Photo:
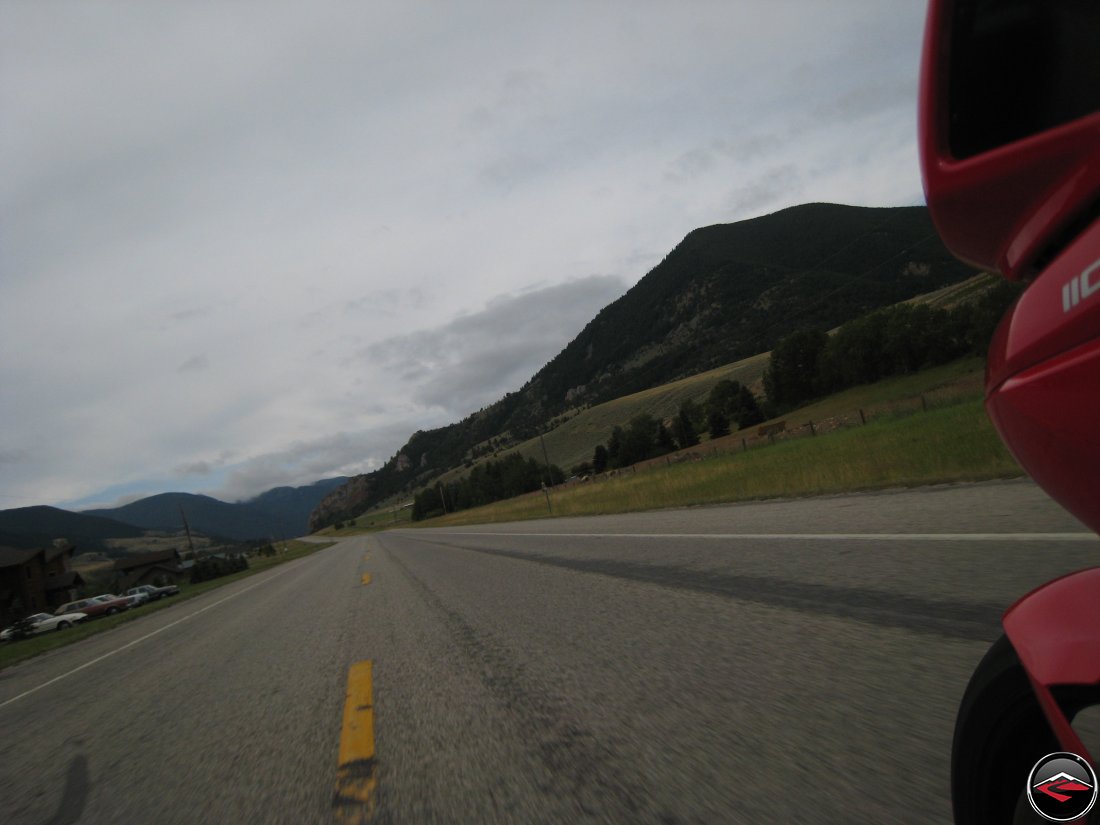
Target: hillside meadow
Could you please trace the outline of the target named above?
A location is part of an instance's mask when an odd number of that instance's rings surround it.
[[[850,491],[1015,477],[1024,474],[1000,441],[981,406],[983,359],[965,358],[939,367],[854,388],[817,401],[768,423],[784,425],[773,441],[753,428],[627,469],[554,488],[550,495],[554,516],[585,515],[725,503],[751,499],[828,494]],[[681,398],[703,396],[722,376],[744,381],[752,369],[763,369],[749,360],[587,410],[545,436],[548,454],[588,456],[600,433],[640,412],[654,413],[654,403],[677,409]],[[542,518],[548,515],[546,497],[540,492],[422,522],[416,526],[440,526]],[[368,513],[335,535],[352,533],[368,527],[409,526],[407,510],[391,509]],[[522,446],[538,458],[542,451],[537,439]]]
[[[718,452],[695,461],[621,472],[610,478],[555,488],[550,492],[554,516],[591,515],[732,502],[755,499],[829,494],[853,491],[1015,477],[1023,473],[1003,445],[986,417],[980,400],[974,399],[936,408],[883,415],[865,425],[849,426],[814,437],[791,438],[742,451]],[[548,515],[546,499],[541,493],[536,493],[422,522],[417,526],[440,526],[542,518]]]

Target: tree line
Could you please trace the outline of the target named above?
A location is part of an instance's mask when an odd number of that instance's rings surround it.
[[[416,521],[451,512],[472,508],[537,490],[544,485],[551,486],[564,482],[564,474],[558,466],[541,464],[532,458],[525,459],[517,453],[510,453],[497,460],[490,460],[474,467],[468,475],[458,480],[426,488],[415,496],[411,519]]]
[[[672,419],[669,426],[650,415],[644,413],[634,417],[625,428],[621,426],[614,427],[606,443],[597,445],[591,461],[576,466],[571,470],[576,476],[602,472],[625,467],[699,444],[701,434],[708,433],[712,439],[729,434],[734,423],[738,429],[756,424],[764,420],[764,415],[756,399],[748,388],[738,382],[724,379],[713,386],[705,402],[700,404],[688,398],[682,401],[679,411]]]
[[[244,554],[235,554],[227,557],[212,556],[196,559],[191,569],[190,580],[192,584],[199,583],[246,570],[250,567]]]
[[[855,386],[945,363],[968,354],[984,355],[997,323],[1021,291],[1018,286],[1003,281],[977,301],[946,310],[923,305],[901,304],[879,310],[844,324],[832,336],[819,329],[803,329],[784,338],[773,350],[769,366],[764,375],[764,386],[770,415],[776,415],[794,408],[809,400]]]

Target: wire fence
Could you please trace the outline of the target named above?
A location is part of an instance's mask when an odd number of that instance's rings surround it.
[[[818,419],[791,417],[768,422],[661,456],[643,461],[630,466],[570,479],[558,487],[568,487],[590,482],[608,480],[628,474],[657,469],[685,462],[700,461],[737,452],[744,452],[795,439],[813,437],[844,429],[863,426],[877,419],[907,416],[953,405],[976,398],[973,388],[949,386],[939,389],[934,389],[918,395],[868,405],[839,414]]]

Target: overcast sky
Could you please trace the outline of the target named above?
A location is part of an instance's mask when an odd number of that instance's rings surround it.
[[[451,423],[518,388],[606,305],[639,280],[694,227],[746,219],[812,200],[879,206],[923,203],[915,145],[916,82],[925,3],[915,0],[798,0],[474,2],[64,2],[0,0],[0,507],[108,505],[163,491],[205,492],[227,500],[381,466],[417,430]]]

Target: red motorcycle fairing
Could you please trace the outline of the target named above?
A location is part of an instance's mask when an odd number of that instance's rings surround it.
[[[1001,437],[1023,467],[1040,486],[1090,528],[1100,532],[1100,318],[1100,220],[1085,229],[1028,288],[1000,324],[990,346],[986,375],[986,408]],[[1002,624],[1032,686],[1036,698],[1062,748],[1094,761],[1069,721],[1080,706],[1058,702],[1068,689],[1100,688],[1100,567],[1058,578],[1022,598],[1005,613]]]
[[[1052,691],[1072,686],[1100,688],[1100,598],[1100,568],[1092,568],[1067,575],[1043,585],[1022,598],[1006,611],[1002,620],[1003,626],[1031,683],[1041,707],[1062,748],[1096,763],[1070,724]]]
[[[956,32],[959,0],[940,0],[929,5],[921,68],[921,92],[918,112],[922,171],[928,206],[940,236],[953,254],[981,268],[995,268],[1013,281],[1034,275],[1046,263],[1043,259],[1050,245],[1077,228],[1079,222],[1094,217],[1100,194],[1100,165],[1093,160],[1100,141],[1100,111],[980,150],[968,150],[957,126],[970,98],[955,100],[959,78],[975,70],[960,55],[975,48],[967,32]],[[1100,10],[1076,4],[1034,4],[1044,15],[1059,18],[1054,26],[1088,33]],[[1007,120],[1028,121],[1030,97],[1054,95],[1053,88],[1029,88],[1023,83],[1015,100],[1000,107]],[[1005,54],[1005,60],[1028,61],[1035,55]],[[1048,79],[1051,85],[1064,85],[1056,72]],[[1036,52],[1041,43],[1037,37],[1028,45]]]
[[[942,240],[958,258],[1031,284],[998,328],[989,350],[985,406],[1000,435],[1022,466],[1043,489],[1091,528],[1100,532],[1100,83],[1100,52],[1095,45],[1100,26],[1100,3],[1083,0],[930,0],[922,61],[919,118],[920,155],[927,203]],[[1100,704],[1100,567],[1075,573],[1044,585],[1018,601],[1003,615],[1004,638],[993,645],[972,677],[961,702],[952,745],[952,806],[957,823],[975,825],[1016,821],[1027,768],[1055,746],[1095,762],[1070,723],[1081,710]]]
[[[1100,220],[1078,237],[1022,295],[998,328],[989,350],[986,377],[986,408],[1002,438],[1027,473],[1056,500],[1092,529],[1100,532],[1100,314]]]

